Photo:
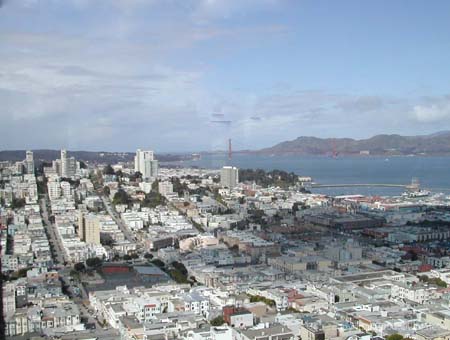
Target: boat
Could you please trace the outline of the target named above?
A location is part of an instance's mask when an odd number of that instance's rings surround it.
[[[403,196],[409,197],[411,198],[426,197],[430,195],[430,191],[426,190],[420,190],[416,191],[413,191],[404,193]]]

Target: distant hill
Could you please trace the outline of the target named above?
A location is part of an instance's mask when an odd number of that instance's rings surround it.
[[[355,155],[359,154],[384,155],[450,155],[450,131],[443,131],[429,135],[411,136],[389,135],[377,135],[368,139],[357,140],[349,138],[331,138],[299,137],[295,140],[282,142],[271,147],[256,151],[256,153],[269,154],[286,154],[309,155],[329,155],[336,154]]]
[[[68,157],[74,156],[77,160],[81,160],[86,162],[101,163],[106,163],[113,164],[119,162],[127,162],[134,161],[134,157],[135,153],[127,152],[104,152],[82,151],[68,151]],[[44,161],[48,162],[60,158],[60,150],[32,150],[34,154],[34,158],[36,162]],[[5,151],[0,151],[0,161],[20,161],[25,159],[25,150],[9,150]],[[191,155],[156,154],[155,158],[162,162],[183,160],[190,159]]]

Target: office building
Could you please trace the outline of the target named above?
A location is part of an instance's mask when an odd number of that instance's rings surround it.
[[[225,166],[221,169],[221,173],[220,182],[222,186],[231,189],[237,186],[238,182],[239,184],[238,168],[229,166]]]
[[[154,159],[153,151],[144,151],[139,149],[136,151],[135,162],[135,172],[141,172],[143,179],[157,178],[158,173],[158,161]]]

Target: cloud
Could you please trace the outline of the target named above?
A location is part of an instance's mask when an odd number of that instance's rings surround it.
[[[413,114],[418,121],[425,123],[430,123],[446,121],[450,120],[450,100],[441,98],[436,100],[435,99],[435,103],[431,103],[413,106]]]
[[[230,120],[212,120],[211,123],[216,124],[227,125],[231,125],[232,121]]]
[[[37,147],[118,150],[132,150],[139,146],[171,151],[208,149],[225,146],[227,138],[232,138],[237,148],[252,148],[265,146],[301,135],[341,135],[361,137],[389,129],[396,132],[402,129],[420,129],[422,121],[432,128],[448,117],[448,101],[437,99],[393,98],[381,95],[344,93],[324,89],[300,90],[294,85],[276,80],[264,90],[242,86],[244,78],[252,76],[242,69],[242,78],[233,79],[233,86],[241,90],[230,90],[218,73],[227,71],[229,59],[260,44],[265,46],[270,37],[279,38],[291,29],[283,22],[277,22],[271,14],[281,9],[286,1],[266,0],[189,0],[183,1],[111,0],[39,0],[5,1],[1,9],[4,20],[0,21],[0,104],[0,132],[3,148]]]
[[[344,110],[355,112],[364,112],[382,109],[385,104],[386,106],[385,99],[378,96],[360,96],[355,98],[349,98],[337,104],[336,107],[340,109],[346,111]]]

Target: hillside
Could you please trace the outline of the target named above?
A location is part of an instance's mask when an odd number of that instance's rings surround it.
[[[282,142],[271,147],[263,149],[257,151],[257,153],[270,154],[288,154],[311,155],[332,155],[333,153],[351,155],[369,152],[372,155],[450,155],[450,131],[444,131],[428,135],[416,136],[384,135],[377,135],[368,139],[357,140],[349,138],[333,138],[299,137],[295,140]]]

